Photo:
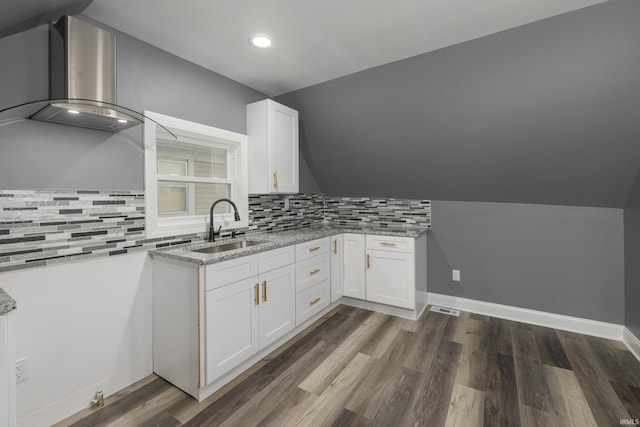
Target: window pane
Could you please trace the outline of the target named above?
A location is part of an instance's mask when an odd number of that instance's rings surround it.
[[[181,161],[177,160],[165,159],[158,159],[158,172],[159,174],[179,176],[187,176],[188,162],[184,160]]]
[[[228,184],[205,184],[197,183],[192,185],[194,186],[195,210],[195,214],[209,214],[210,207],[214,201],[223,198],[229,198],[231,186]],[[233,211],[229,203],[218,203],[213,213],[228,213]]]
[[[178,215],[184,215],[188,214],[187,197],[187,184],[163,182],[158,182],[158,212],[159,216]]]
[[[227,150],[223,148],[217,148],[188,143],[178,140],[165,140],[157,139],[157,157],[167,163],[171,161],[185,165],[186,170],[184,175],[189,176],[212,178],[228,178]],[[158,168],[158,174],[164,174],[165,166],[159,161]]]

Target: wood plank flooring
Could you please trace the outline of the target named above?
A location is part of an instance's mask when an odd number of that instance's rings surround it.
[[[154,426],[163,427],[188,426],[486,426],[618,426],[622,421],[640,419],[640,364],[622,343],[462,312],[459,318],[428,311],[416,322],[345,306],[339,306],[212,396],[200,403],[158,377],[153,375],[106,399],[104,408],[87,409],[61,422],[57,426]]]

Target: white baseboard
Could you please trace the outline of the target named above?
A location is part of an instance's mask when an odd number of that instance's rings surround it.
[[[640,339],[636,336],[626,327],[624,327],[623,336],[623,341],[629,349],[634,356],[640,361]]]
[[[475,300],[440,294],[428,293],[428,303],[494,317],[521,322],[573,332],[599,337],[621,341],[623,337],[624,326],[616,324],[581,318],[533,310]]]
[[[152,369],[149,363],[140,363],[105,379],[83,388],[65,397],[60,400],[22,417],[18,419],[18,425],[25,426],[40,426],[51,425],[64,419],[80,411],[89,407],[90,400],[95,398],[95,393],[99,390],[103,391],[105,398],[152,374]]]

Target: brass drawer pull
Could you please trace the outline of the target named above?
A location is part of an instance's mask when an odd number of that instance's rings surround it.
[[[371,267],[371,258],[369,254],[367,254],[367,268],[370,269]]]
[[[260,302],[259,297],[259,285],[257,282],[254,286],[254,293],[255,293],[254,297],[255,305],[259,305]]]
[[[274,178],[273,184],[274,188],[277,188],[278,186],[278,173],[276,170],[273,174],[273,178]]]
[[[310,248],[309,251],[309,252],[313,252],[318,250],[322,247],[319,246],[315,246],[317,247]]]
[[[311,271],[310,270],[309,275],[312,275],[316,274],[321,271],[320,269],[316,269]]]
[[[311,300],[309,304],[312,305],[313,305],[320,301],[322,299],[319,297],[317,297],[312,300]]]
[[[264,302],[268,301],[267,300],[267,282],[266,280],[262,282],[263,290],[263,295],[262,297]]]
[[[333,251],[334,254],[337,254],[337,240],[334,240],[333,243],[334,246]]]
[[[381,246],[390,247],[395,247],[396,245],[396,243],[386,242],[381,242],[380,244]]]

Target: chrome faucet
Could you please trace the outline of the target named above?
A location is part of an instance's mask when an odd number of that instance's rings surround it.
[[[217,200],[212,203],[210,210],[210,216],[209,239],[210,243],[215,241],[215,236],[220,234],[222,226],[221,224],[217,231],[215,231],[213,220],[213,215],[214,209],[217,204],[221,202],[227,202],[233,206],[234,212],[234,217],[235,221],[240,221],[241,219],[239,215],[237,207],[234,202],[227,198],[223,198]]]

